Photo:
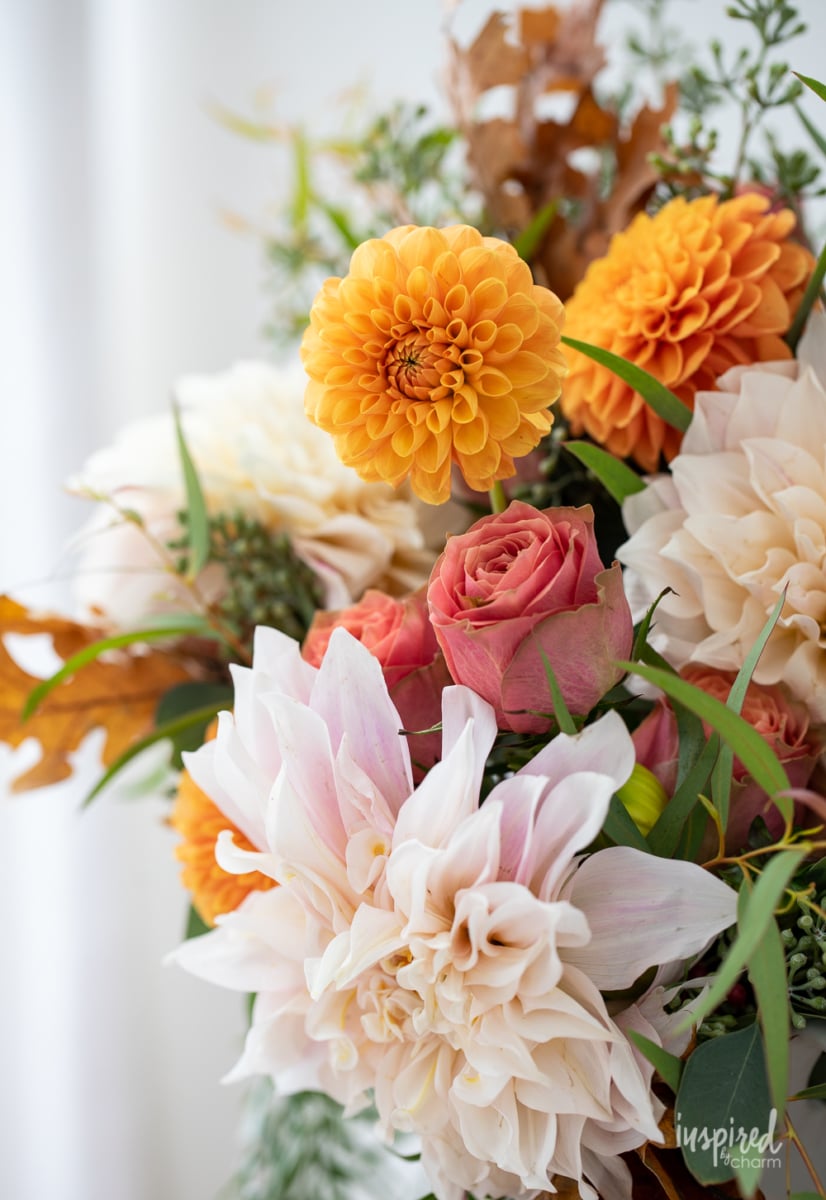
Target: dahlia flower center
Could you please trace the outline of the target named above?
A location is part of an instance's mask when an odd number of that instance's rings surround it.
[[[413,330],[390,345],[385,360],[385,373],[389,391],[404,399],[413,400],[429,400],[440,383],[441,375],[438,364],[439,357],[422,332]]]

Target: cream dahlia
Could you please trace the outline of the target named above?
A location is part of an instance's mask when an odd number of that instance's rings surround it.
[[[419,515],[423,507],[382,484],[367,484],[339,461],[328,438],[305,418],[302,397],[307,380],[300,368],[279,369],[264,363],[246,362],[216,376],[184,378],[176,389],[186,439],[200,476],[210,513],[243,513],[274,533],[287,532],[297,554],[317,572],[324,586],[327,606],[346,606],[372,585],[398,595],[424,583],[437,552],[428,550]],[[70,486],[77,492],[105,500],[82,535],[77,587],[79,601],[121,626],[134,626],[152,612],[191,607],[192,599],[172,573],[166,545],[182,534],[176,514],[184,505],[184,492],[172,417],[167,413],[124,428],[114,444],[94,454]],[[223,568],[211,564],[197,583],[207,602],[219,598],[224,586]],[[114,511],[137,513],[145,529]]]
[[[649,1139],[660,1140],[650,1069],[625,1035],[633,1028],[660,1042],[669,1030],[658,996],[608,1009],[600,991],[627,988],[649,967],[693,956],[734,919],[735,894],[692,863],[670,862],[623,847],[580,857],[602,826],[612,794],[630,774],[635,758],[621,718],[611,713],[575,737],[558,736],[519,773],[496,786],[480,808],[480,784],[496,726],[492,708],[465,687],[444,689],[442,759],[413,790],[409,753],[376,659],[343,629],[334,631],[320,670],[302,661],[297,644],[271,630],[258,629],[253,668],[236,670],[235,716],[223,715],[216,739],[188,760],[194,778],[259,849],[250,853],[223,832],[215,853],[225,870],[260,870],[282,886],[251,896],[213,932],[183,946],[176,955],[184,966],[218,983],[257,993],[253,1021],[235,1077],[264,1071],[285,1091],[322,1089],[354,1111],[373,1096],[386,1137],[401,1129],[420,1135],[423,1161],[438,1200],[459,1200],[468,1189],[478,1196],[528,1198],[549,1187],[555,1175],[575,1180],[583,1200],[629,1196],[627,1171],[617,1155]]]
[[[308,417],[333,437],[339,457],[367,480],[384,480],[395,487],[409,477],[413,492],[428,503],[439,504],[449,499],[451,471],[454,462],[472,490],[489,490],[494,482],[515,475],[514,458],[529,454],[552,426],[551,405],[558,396],[566,365],[559,344],[563,305],[548,289],[534,285],[529,269],[511,245],[462,225],[440,229],[404,226],[364,243],[354,252],[347,277],[328,279],[314,302],[301,349],[303,362],[311,381],[305,398]]]
[[[694,419],[669,474],[654,477],[645,490],[625,501],[624,518],[631,537],[617,553],[626,565],[628,592],[639,613],[666,587],[673,589],[657,606],[656,644],[674,665],[697,662],[725,670],[739,669],[784,589],[787,600],[753,676],[757,683],[770,685],[783,681],[818,722],[826,717],[826,315],[813,315],[796,361],[736,368],[718,380],[718,391],[698,394]]]
[[[566,307],[566,334],[604,348],[646,369],[691,406],[695,391],[713,388],[715,379],[733,365],[791,357],[782,338],[790,325],[813,261],[811,254],[791,238],[796,218],[790,210],[770,211],[767,197],[751,192],[721,203],[714,195],[693,200],[673,199],[652,217],[640,213],[625,231],[615,236],[605,257],[592,263]],[[576,434],[584,431],[619,457],[631,456],[647,471],[656,470],[662,452],[670,460],[679,448],[680,434],[662,421],[630,386],[583,354],[570,351],[571,370],[560,403]]]

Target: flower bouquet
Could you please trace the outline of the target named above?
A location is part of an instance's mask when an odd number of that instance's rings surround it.
[[[817,307],[826,256],[813,257],[793,212],[763,182],[713,179],[696,129],[688,147],[664,140],[659,168],[619,199],[630,149],[650,135],[651,111],[626,124],[577,83],[580,140],[614,148],[614,190],[599,195],[537,154],[522,170],[522,193],[506,188],[505,158],[485,155],[493,133],[467,116],[491,44],[504,45],[501,18],[453,60],[457,112],[492,219],[512,241],[461,223],[399,226],[364,241],[314,298],[296,375],[255,363],[179,386],[173,415],[135,428],[91,460],[74,485],[99,503],[82,540],[85,622],[36,617],[5,599],[3,632],[49,633],[65,665],[36,688],[6,649],[1,669],[25,705],[23,722],[1,730],[11,745],[37,735],[44,754],[23,785],[67,776],[70,752],[91,727],[107,727],[102,786],[154,742],[171,742],[178,769],[172,818],[194,910],[176,962],[207,980],[254,996],[243,1053],[229,1078],[266,1077],[276,1090],[255,1094],[248,1161],[235,1190],[248,1199],[371,1195],[448,1200],[752,1197],[778,1180],[788,1196],[826,1196],[796,1113],[826,1098],[822,1056],[806,1082],[789,1082],[792,1042],[824,1043],[826,1008],[826,642],[826,317]],[[499,69],[521,81],[543,77],[560,37],[586,39],[600,6],[562,18],[551,9],[522,16],[522,41]],[[795,12],[770,0],[753,6],[769,46],[789,35]],[[556,258],[576,277],[564,303],[546,284]],[[809,1182],[790,1183],[793,1158]],[[582,200],[566,210],[553,193]]]

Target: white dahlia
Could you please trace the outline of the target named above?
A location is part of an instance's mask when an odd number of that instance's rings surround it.
[[[399,595],[424,583],[441,544],[428,550],[420,519],[421,507],[384,484],[366,483],[339,461],[329,437],[307,420],[302,404],[307,379],[300,367],[280,369],[266,363],[244,362],[219,375],[185,378],[176,389],[186,440],[200,477],[210,514],[244,514],[274,533],[288,533],[296,552],[322,579],[327,607],[346,607],[371,586]],[[122,626],[134,625],[149,613],[191,607],[193,600],[170,570],[169,543],[182,535],[176,514],[186,502],[172,416],[168,412],[125,427],[112,445],[95,453],[69,487],[76,492],[104,501],[81,536],[77,591],[80,602]],[[222,567],[210,566],[197,583],[207,601],[218,599],[224,586]],[[137,513],[144,526],[140,526],[124,514]]]
[[[235,715],[223,714],[217,737],[188,760],[194,779],[259,849],[243,851],[226,831],[218,839],[216,857],[226,871],[262,870],[281,886],[251,895],[211,933],[182,946],[175,955],[185,967],[215,982],[257,994],[252,1025],[234,1077],[267,1072],[282,1091],[324,1090],[352,1111],[374,1098],[385,1137],[401,1129],[421,1136],[422,1160],[438,1200],[460,1200],[467,1189],[479,1196],[533,1198],[557,1175],[575,1180],[584,1200],[630,1196],[628,1173],[618,1154],[660,1136],[650,1068],[625,1035],[631,1027],[660,1042],[669,1024],[655,993],[610,1013],[600,991],[627,988],[648,968],[693,956],[735,918],[735,893],[698,867],[616,847],[581,858],[603,824],[612,793],[630,776],[634,746],[619,716],[610,713],[575,737],[558,736],[519,773],[499,784],[479,806],[485,760],[497,731],[493,709],[468,689],[450,686],[443,694],[443,758],[414,791],[408,749],[376,660],[343,629],[335,630],[320,670],[301,661],[297,644],[271,630],[258,629],[253,668],[235,668]]]
[[[674,590],[659,603],[655,617],[658,649],[676,666],[697,662],[725,670],[739,669],[784,589],[787,600],[754,674],[756,683],[771,685],[784,681],[818,721],[826,720],[826,346],[826,315],[816,312],[801,343],[797,360],[735,368],[719,378],[718,391],[697,393],[693,421],[668,474],[652,477],[647,488],[626,501],[622,513],[631,536],[617,555],[627,566],[627,586],[639,615],[666,586]]]

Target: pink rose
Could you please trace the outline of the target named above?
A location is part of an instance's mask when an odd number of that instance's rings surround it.
[[[314,666],[320,665],[334,629],[341,626],[362,642],[379,661],[391,696],[406,730],[410,731],[409,744],[414,767],[428,770],[440,757],[441,733],[421,734],[414,732],[427,729],[441,722],[441,695],[443,688],[452,682],[427,614],[424,588],[402,599],[395,599],[377,590],[369,589],[357,604],[339,611],[319,611],[315,615],[302,647],[303,657]]]
[[[784,765],[793,788],[804,788],[809,781],[824,745],[823,731],[811,728],[807,707],[791,699],[783,685],[760,685],[753,682],[748,687],[741,712],[742,717],[760,734]],[[653,772],[671,795],[675,789],[679,748],[675,715],[666,700],[660,700],[632,735],[639,762]],[[772,834],[779,836],[783,828],[782,817],[765,792],[751,779],[741,761],[735,757],[726,838],[727,850],[733,854],[746,845],[751,824],[758,815],[762,816]],[[685,679],[725,704],[737,673],[690,663],[679,673]],[[711,831],[704,840],[701,855],[706,857],[717,852],[716,835]]]
[[[502,513],[480,519],[466,533],[449,538],[444,552],[434,566],[427,592],[431,620],[453,680],[470,687],[495,707],[500,728],[520,732],[545,732],[553,709],[543,655],[547,656],[569,710],[585,715],[623,675],[614,662],[631,654],[632,620],[618,563],[605,570],[597,552],[591,507],[539,510],[516,500]]]

